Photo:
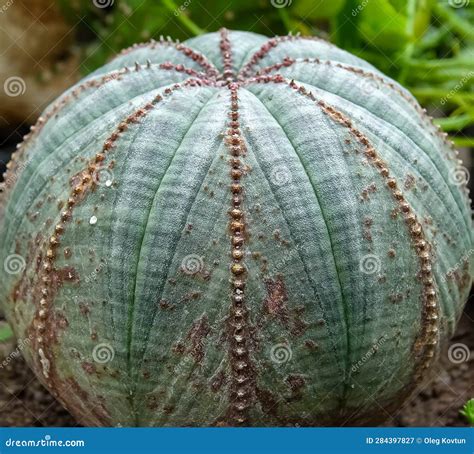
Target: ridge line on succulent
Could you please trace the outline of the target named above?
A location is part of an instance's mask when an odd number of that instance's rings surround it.
[[[274,71],[277,71],[283,67],[288,67],[300,63],[306,63],[332,66],[361,75],[361,76],[371,78],[389,88],[393,90],[405,99],[427,122],[433,129],[438,136],[449,148],[456,156],[460,155],[452,140],[448,140],[448,134],[443,132],[440,126],[435,124],[432,117],[428,114],[426,109],[421,107],[416,101],[417,100],[395,84],[377,74],[355,66],[338,62],[316,58],[298,58],[294,59],[287,57],[282,61],[263,68],[256,72],[254,76],[269,74]]]
[[[47,387],[52,388],[55,381],[55,374],[53,358],[49,350],[52,345],[52,339],[48,339],[49,342],[45,342],[44,336],[52,336],[53,334],[50,310],[55,299],[50,297],[53,292],[51,275],[55,275],[59,272],[54,266],[58,246],[66,228],[66,224],[71,220],[74,207],[86,197],[87,192],[95,187],[94,177],[98,169],[102,168],[107,155],[114,147],[115,143],[132,124],[139,123],[154,106],[174,91],[183,88],[178,84],[174,84],[173,89],[169,88],[163,91],[163,95],[157,94],[152,101],[146,103],[122,120],[112,133],[105,141],[100,152],[90,159],[87,167],[77,174],[80,178],[80,183],[73,188],[67,201],[67,209],[61,213],[60,220],[54,227],[54,232],[44,244],[40,249],[37,261],[42,264],[42,271],[37,278],[44,284],[41,288],[41,297],[30,325],[34,333],[32,344],[39,357],[34,358],[43,374],[43,379]],[[70,270],[65,270],[67,275],[62,278],[71,281],[77,281],[78,277]],[[45,245],[47,249],[44,259],[41,251]],[[61,389],[60,383],[56,389]]]
[[[111,109],[95,118],[94,121],[98,121],[103,115],[107,115],[114,110],[126,105],[130,101],[127,101]],[[58,145],[57,144],[56,148],[61,147],[68,141],[70,140],[82,131],[82,128],[80,128]],[[0,237],[0,244],[8,239],[8,235],[9,229],[6,234]],[[213,86],[213,82],[208,83],[206,80],[196,79],[196,81],[200,81],[208,86]],[[13,190],[13,187],[17,184],[20,177],[22,173],[20,173],[15,180],[14,183],[10,189]],[[191,82],[195,79],[186,78],[180,83],[185,84],[191,81]],[[149,92],[147,91],[137,96],[147,95]],[[0,205],[1,209],[6,208],[6,206],[4,207]],[[42,189],[46,186],[46,181],[42,188]],[[183,89],[188,88],[186,84]],[[34,205],[34,200],[30,206]],[[0,204],[3,199],[0,198]],[[49,156],[45,158],[45,160],[49,158]],[[173,86],[170,83],[169,86]],[[58,168],[58,172],[61,170]],[[3,195],[0,192],[0,196]]]
[[[281,124],[275,116],[261,100],[258,96],[254,95],[259,102],[266,110],[277,125],[278,125],[294,151],[295,155],[298,159],[315,196],[316,201],[319,205],[321,214],[326,230],[330,246],[337,278],[340,293],[344,316],[346,348],[347,350],[344,356],[345,360],[345,378],[349,377],[349,371],[351,364],[351,354],[350,329],[347,304],[347,299],[344,293],[342,283],[340,276],[340,271],[335,260],[334,245],[333,247],[334,242],[331,235],[328,222],[324,213],[320,197],[304,163],[296,147]],[[344,390],[346,390],[347,384],[345,381],[344,386]]]
[[[331,47],[337,48],[336,46],[328,41],[316,36],[305,36],[298,34],[295,35],[290,34],[283,36],[277,36],[273,38],[270,38],[259,47],[253,54],[247,55],[243,61],[248,60],[241,68],[237,75],[238,78],[242,80],[256,74],[252,73],[252,68],[261,60],[266,57],[273,48],[284,42],[299,40],[305,40],[323,42]]]
[[[194,125],[200,115],[206,107],[215,97],[216,93],[213,93],[200,109],[188,128],[177,147],[158,185],[152,204],[151,208],[153,208],[156,197],[168,170],[171,166],[183,142]],[[138,258],[135,275],[136,277],[139,266],[143,241],[145,237],[147,226],[152,211],[150,208],[149,213],[144,229],[142,239],[140,243]],[[127,343],[127,354],[128,360],[130,360],[131,348],[131,339],[132,341],[131,331],[129,331]],[[135,301],[137,286],[136,285],[137,282],[135,278],[134,285],[133,296],[134,300],[133,304],[128,307],[132,312]],[[163,287],[157,295],[157,299],[160,300],[168,277],[163,282]],[[131,330],[132,326],[130,320],[127,324],[128,329]],[[191,206],[192,206],[195,199],[200,191],[197,191]],[[170,263],[174,257],[174,251],[170,259]],[[129,368],[131,365],[129,362]]]
[[[282,76],[276,76],[262,77],[258,83],[283,83],[296,92],[308,98],[317,104],[326,115],[334,121],[349,129],[349,131],[366,150],[365,155],[378,171],[385,181],[392,195],[399,206],[412,238],[414,250],[420,262],[420,273],[423,285],[421,326],[422,330],[414,344],[414,354],[418,359],[418,363],[414,368],[414,386],[422,381],[424,372],[428,369],[437,352],[439,326],[438,328],[439,310],[435,281],[432,272],[432,256],[433,250],[430,243],[426,240],[423,229],[410,205],[406,200],[395,178],[391,176],[387,165],[380,157],[367,138],[358,130],[354,127],[352,121],[335,108],[321,99],[316,99],[312,93],[308,91],[302,86],[297,85],[294,81],[288,82]]]
[[[462,199],[458,201],[454,195],[454,188],[450,185],[440,169],[439,165],[434,161],[432,156],[428,153],[427,149],[416,142],[406,134],[407,133],[395,125],[391,125],[403,136],[408,140],[413,143],[413,145],[421,151],[439,175],[448,190],[447,192],[452,199],[463,223],[469,228],[468,220],[463,215]],[[384,123],[388,123],[386,120],[363,106],[346,98],[340,94],[331,92],[323,88],[307,83],[304,84],[314,87],[316,89],[330,93],[359,107],[375,117],[380,121]],[[440,155],[441,160],[449,157],[448,161],[454,164],[455,157],[460,153],[454,149],[455,153],[454,156],[447,156]],[[249,79],[246,85],[259,81],[259,78],[266,78],[262,75]],[[420,175],[428,182],[433,177],[425,178],[425,171],[419,170]],[[394,148],[395,153],[406,162],[409,162],[395,149]],[[450,172],[454,169],[449,169],[448,165],[446,165],[446,172]],[[464,193],[466,203],[468,203],[468,195]],[[285,77],[280,74],[276,74],[273,76],[278,76]],[[292,80],[301,84],[304,82]],[[457,160],[459,165],[461,163]],[[463,184],[466,185],[467,181]],[[449,208],[446,209],[450,212]],[[289,80],[285,78],[288,82]]]
[[[258,96],[251,92],[247,90],[246,92],[252,96],[254,96],[262,106],[264,108],[268,111],[271,117],[280,127],[288,141],[297,154],[296,150],[290,140],[287,136],[286,131],[282,128],[280,124],[274,116],[272,112],[268,109]],[[302,263],[309,282],[312,281],[310,277],[310,272],[307,268],[307,265],[301,254],[300,250],[297,246],[296,252]],[[284,219],[288,227],[290,238],[294,238],[291,230],[290,224],[282,208],[281,210],[283,219]],[[315,287],[311,283],[311,287],[316,298],[319,303],[320,301],[320,297],[319,293]],[[268,181],[268,177],[265,174],[260,166],[260,161],[258,158],[258,154],[254,152],[255,159],[267,181]],[[320,307],[323,315],[323,319],[327,318],[326,317],[326,312],[321,304]],[[277,204],[280,206],[280,202],[276,196],[274,196]],[[332,328],[328,327],[328,330],[332,333],[330,334],[334,334]],[[270,185],[269,185],[271,193],[275,194]],[[311,181],[308,176],[308,181],[313,188]],[[304,165],[301,163],[304,170]],[[342,287],[341,289],[341,296],[342,294]],[[245,131],[244,134],[245,137]]]

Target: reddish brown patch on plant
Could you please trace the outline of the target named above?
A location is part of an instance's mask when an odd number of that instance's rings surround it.
[[[80,302],[79,305],[79,310],[81,314],[82,315],[86,317],[90,314],[90,308],[88,304],[83,302]]]
[[[415,177],[413,175],[409,174],[407,174],[404,183],[404,189],[407,190],[411,190],[415,187],[416,181]]]
[[[291,400],[297,400],[302,398],[302,391],[306,383],[304,376],[300,374],[291,374],[284,380],[289,387],[291,391]]]
[[[376,184],[375,183],[371,183],[371,184],[362,190],[361,195],[361,199],[364,201],[368,201],[370,198],[370,194],[372,194],[376,192],[377,190]]]
[[[73,267],[67,266],[53,271],[51,275],[53,281],[53,285],[54,285],[58,288],[63,285],[64,282],[70,282],[76,284],[80,282],[79,276],[77,272]]]
[[[295,310],[295,315],[293,319],[291,330],[291,332],[294,336],[298,337],[304,334],[308,328],[309,324],[303,319],[299,310]]]
[[[151,410],[153,411],[158,409],[158,402],[157,397],[153,395],[150,395],[146,397],[146,407]]]
[[[83,362],[81,365],[82,369],[88,374],[91,375],[96,373],[96,365],[90,362]]]
[[[319,349],[319,347],[317,343],[312,340],[309,339],[304,342],[305,347],[309,349],[310,350],[314,351]]]
[[[369,242],[373,241],[371,229],[373,224],[373,219],[369,217],[365,217],[363,223],[363,238]]]
[[[174,352],[178,354],[184,354],[186,350],[186,349],[185,345],[181,342],[177,342],[173,347],[173,352]]]
[[[273,394],[269,391],[262,388],[257,387],[255,391],[256,397],[261,406],[263,412],[272,416],[278,417],[278,401]]]
[[[203,359],[205,354],[204,349],[204,340],[210,332],[210,327],[207,315],[205,313],[203,316],[193,323],[191,330],[188,333],[185,340],[191,344],[189,352],[196,362],[201,363]]]
[[[265,280],[265,285],[267,293],[267,296],[263,304],[263,308],[264,312],[280,320],[283,325],[287,327],[289,320],[289,312],[287,307],[288,297],[282,275],[278,275],[275,280],[269,279]]]
[[[227,378],[224,370],[220,370],[219,372],[214,375],[211,379],[210,384],[211,390],[214,392],[218,392],[227,381]]]

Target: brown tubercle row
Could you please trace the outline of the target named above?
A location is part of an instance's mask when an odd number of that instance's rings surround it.
[[[233,69],[233,62],[231,46],[228,34],[228,30],[223,27],[220,31],[220,49],[223,62],[223,72],[220,78],[225,84],[229,84],[235,80],[235,77]]]
[[[304,87],[292,81],[288,81],[281,75],[261,76],[254,79],[254,83],[275,83],[287,85],[297,93],[306,97],[317,104],[323,113],[334,121],[348,129],[350,133],[365,149],[364,155],[369,163],[376,168],[388,187],[406,223],[411,240],[420,265],[419,278],[423,286],[422,297],[421,331],[414,345],[414,353],[418,361],[414,370],[415,383],[419,383],[422,379],[424,373],[431,363],[437,351],[439,324],[439,309],[437,297],[436,285],[432,269],[432,248],[426,237],[422,226],[413,209],[404,196],[396,179],[391,175],[387,164],[378,154],[365,135],[353,125],[352,121],[339,111],[322,100],[317,98]]]
[[[238,74],[238,80],[241,81],[245,80],[251,76],[255,75],[253,68],[256,64],[268,55],[271,50],[279,45],[279,44],[290,41],[301,40],[314,41],[323,42],[333,47],[337,47],[327,41],[315,36],[301,36],[300,34],[292,35],[291,33],[285,36],[278,36],[270,39],[263,43],[259,50],[252,55],[249,60],[241,69]]]
[[[152,51],[160,46],[166,46],[173,47],[178,51],[202,67],[208,77],[212,78],[216,78],[219,74],[218,70],[215,67],[204,55],[177,41],[173,41],[170,37],[166,37],[160,36],[159,40],[152,39],[145,43],[135,44],[121,51],[115,58],[126,55],[138,49],[150,48]]]
[[[248,311],[245,304],[245,290],[247,271],[244,261],[245,255],[245,231],[247,227],[243,207],[244,192],[242,187],[243,165],[242,158],[245,154],[245,145],[241,134],[239,112],[238,84],[233,82],[228,85],[231,103],[228,127],[225,138],[226,144],[229,151],[231,205],[229,212],[229,226],[231,238],[231,305],[228,323],[229,327],[229,340],[230,348],[229,355],[231,371],[230,388],[230,405],[227,416],[232,425],[244,425],[247,420],[247,411],[254,398],[254,384],[253,369],[249,349],[249,338]]]

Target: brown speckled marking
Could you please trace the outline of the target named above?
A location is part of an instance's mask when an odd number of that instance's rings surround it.
[[[186,341],[191,344],[188,350],[190,355],[194,358],[196,362],[200,364],[205,356],[204,347],[204,340],[208,335],[211,331],[208,318],[206,314],[203,314],[199,319],[194,322],[191,328],[186,337]]]
[[[260,76],[253,79],[253,83],[272,83],[283,84],[290,87],[295,92],[315,102],[326,116],[346,128],[354,138],[358,142],[365,148],[364,154],[369,163],[375,167],[385,182],[397,204],[406,224],[412,240],[412,244],[420,264],[419,276],[423,286],[422,301],[422,316],[421,331],[414,344],[414,354],[418,361],[414,371],[415,385],[421,381],[425,372],[429,367],[437,351],[439,324],[439,310],[435,282],[432,270],[432,247],[427,241],[422,226],[412,208],[403,194],[396,179],[391,175],[386,162],[382,160],[367,138],[353,125],[352,121],[336,109],[322,100],[316,99],[314,95],[304,87],[286,79],[280,75],[273,76]]]
[[[288,295],[284,283],[282,275],[278,275],[275,279],[266,279],[265,284],[267,295],[263,304],[263,311],[270,316],[280,320],[284,327],[288,327],[290,315],[287,305],[288,299]]]
[[[101,151],[90,160],[86,168],[71,180],[74,184],[67,200],[65,210],[61,213],[59,222],[54,226],[54,232],[45,243],[46,253],[44,257],[39,252],[42,263],[42,269],[38,276],[41,283],[40,296],[35,315],[32,321],[32,327],[35,334],[33,345],[38,355],[38,363],[39,369],[42,373],[44,381],[49,388],[59,389],[56,374],[52,372],[54,355],[51,350],[56,333],[53,321],[55,317],[53,308],[55,295],[58,287],[58,279],[74,281],[79,279],[71,269],[58,270],[55,266],[61,239],[67,226],[71,221],[74,207],[84,199],[89,191],[95,187],[96,183],[93,176],[104,164],[107,154],[113,150],[118,139],[128,130],[130,125],[140,122],[163,98],[167,97],[177,90],[190,86],[201,86],[206,84],[200,80],[190,79],[181,85],[177,84],[164,90],[162,95],[157,95],[152,101],[147,103],[124,119],[104,143]]]

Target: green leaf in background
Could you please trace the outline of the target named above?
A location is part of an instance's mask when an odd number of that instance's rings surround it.
[[[474,398],[466,402],[466,403],[463,408],[460,412],[461,415],[463,415],[471,426],[474,426]]]
[[[294,0],[291,6],[292,12],[304,20],[307,19],[312,20],[326,18],[330,18],[338,14],[346,3],[345,0]]]
[[[403,48],[409,39],[406,29],[406,17],[395,9],[395,7],[387,0],[377,0],[377,2],[367,1],[365,6],[360,13],[359,29],[362,36],[366,43],[373,47],[391,51]]]
[[[14,334],[12,330],[9,325],[5,323],[5,324],[0,325],[0,342],[4,342],[9,340],[13,338],[14,336]]]

